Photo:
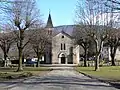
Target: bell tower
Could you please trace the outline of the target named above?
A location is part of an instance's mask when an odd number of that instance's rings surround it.
[[[51,35],[52,34],[53,26],[53,25],[50,12],[49,10],[49,14],[46,26],[46,30],[48,31],[48,35],[49,33]]]
[[[47,32],[49,36],[49,38],[51,42],[51,44],[50,42],[47,46],[46,44],[45,58],[45,62],[46,64],[50,64],[52,61],[52,33],[54,28],[53,25],[50,12],[49,10],[49,14],[47,22],[45,29]]]

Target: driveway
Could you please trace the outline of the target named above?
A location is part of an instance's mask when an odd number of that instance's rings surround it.
[[[11,87],[5,87],[4,85],[4,88],[8,88],[5,90],[119,90],[113,87],[108,84],[101,82],[98,81],[94,79],[89,78],[83,75],[78,73],[79,72],[74,71],[72,67],[71,68],[63,67],[59,69],[58,66],[56,70],[56,67],[54,67],[54,70],[41,77],[32,77],[23,81],[22,81],[18,83],[13,84],[13,86]],[[0,86],[2,86],[1,83]],[[2,90],[1,88],[0,90]]]

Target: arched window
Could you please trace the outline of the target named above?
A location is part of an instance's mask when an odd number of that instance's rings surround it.
[[[66,50],[66,46],[64,42],[64,50]]]
[[[61,42],[61,51],[62,50],[63,50],[62,46],[63,47]]]
[[[61,42],[61,50],[66,50],[66,44],[64,43],[63,45]]]

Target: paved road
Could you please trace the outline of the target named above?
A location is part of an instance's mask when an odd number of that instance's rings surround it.
[[[72,69],[73,68],[60,68],[60,71],[58,68],[50,72],[46,75],[41,77],[33,77],[28,79],[15,84],[13,84],[13,86],[7,88],[10,88],[6,90],[119,90],[115,88],[114,88],[108,84],[100,82],[94,79],[91,79],[81,74],[80,74]],[[1,88],[0,90],[2,90]]]

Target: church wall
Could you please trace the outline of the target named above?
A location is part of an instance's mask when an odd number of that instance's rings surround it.
[[[74,46],[73,53],[74,53],[73,58],[73,64],[79,64],[80,58],[80,47],[81,46],[78,45]]]
[[[53,36],[52,43],[52,61],[53,65],[55,63],[61,63],[59,57],[60,54],[62,53],[66,55],[66,60],[68,60],[67,63],[68,63],[70,59],[68,59],[70,54],[70,48],[73,46],[72,39],[68,37],[62,33],[59,33],[59,34],[54,37]],[[66,50],[61,50],[61,44],[64,44],[62,45],[66,44],[65,45]],[[64,38],[61,37],[64,36]]]

